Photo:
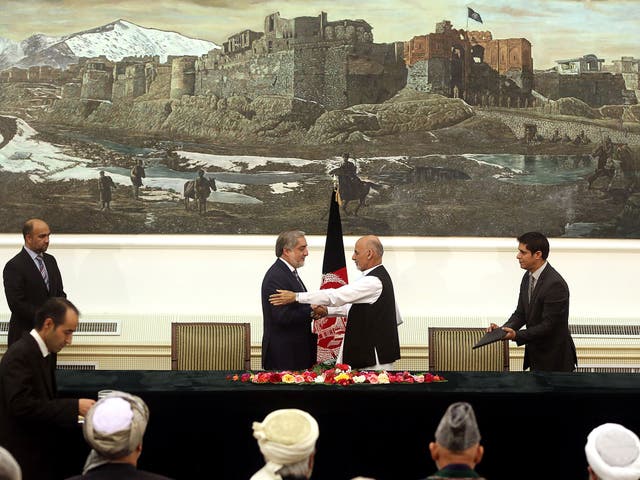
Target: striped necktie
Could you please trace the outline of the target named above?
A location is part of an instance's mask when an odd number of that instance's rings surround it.
[[[297,269],[295,269],[294,268],[293,273],[303,292],[307,292],[306,288],[302,282],[297,272]]]
[[[37,255],[35,258],[38,264],[39,270],[42,277],[48,290],[49,290],[50,287],[49,282],[47,271],[44,264],[43,258],[41,255]]]
[[[528,299],[530,303],[533,292],[535,288],[535,282],[536,284],[535,277],[532,275],[534,274],[529,274],[529,278],[528,295]]]

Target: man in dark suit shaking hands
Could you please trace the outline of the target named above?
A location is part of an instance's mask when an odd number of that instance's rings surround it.
[[[18,254],[8,261],[3,270],[3,276],[6,299],[11,312],[7,342],[9,346],[18,340],[24,332],[29,332],[33,327],[36,310],[50,297],[66,297],[63,287],[62,277],[55,258],[47,253],[51,231],[48,225],[40,219],[31,219],[26,221],[23,227],[24,246]]]
[[[314,317],[314,311],[311,306],[296,303],[277,308],[269,303],[269,296],[279,289],[295,291],[307,291],[296,270],[303,266],[308,253],[307,243],[303,231],[283,231],[277,238],[275,252],[278,258],[265,274],[261,290],[263,317],[262,366],[266,370],[305,370],[316,363],[317,347],[317,335],[312,333],[311,322]]]
[[[577,365],[576,349],[570,333],[568,324],[569,308],[569,289],[564,279],[547,261],[549,250],[549,243],[546,237],[538,232],[528,232],[517,238],[519,243],[517,258],[522,269],[526,270],[521,282],[517,308],[506,323],[501,327],[506,333],[504,338],[525,346],[523,370],[529,368],[533,371],[550,371],[569,372],[574,371]],[[487,330],[491,331],[499,327],[492,323]],[[523,326],[527,326],[525,330],[520,330]]]

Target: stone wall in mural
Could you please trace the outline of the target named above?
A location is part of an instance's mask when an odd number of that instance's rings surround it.
[[[56,38],[35,35],[20,43],[0,42],[0,232],[16,232],[26,217],[43,216],[58,233],[139,233],[272,234],[294,226],[312,234],[324,234],[331,190],[338,186],[343,202],[343,230],[346,235],[513,236],[526,230],[541,230],[550,236],[640,238],[640,59],[626,55],[606,61],[575,46],[575,56],[543,71],[534,68],[535,48],[526,37],[499,38],[490,31],[456,27],[443,19],[421,35],[378,44],[366,19],[330,19],[330,12],[290,18],[274,13],[265,16],[263,30],[243,29],[220,44],[190,37],[188,31],[165,31],[123,20]]]

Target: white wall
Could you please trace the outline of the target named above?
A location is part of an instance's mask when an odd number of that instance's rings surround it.
[[[49,253],[56,256],[61,269],[67,294],[84,315],[110,313],[206,313],[260,315],[260,285],[264,273],[274,260],[275,236],[81,235],[53,235]],[[384,262],[393,277],[397,297],[403,316],[453,315],[496,316],[505,318],[514,310],[518,286],[522,273],[515,258],[517,244],[516,239],[407,237],[382,237],[385,250]],[[640,319],[636,272],[640,271],[640,240],[551,239],[550,263],[564,276],[571,289],[571,317]],[[309,236],[310,254],[300,274],[309,289],[319,288],[324,242],[324,236]],[[0,264],[4,265],[22,246],[22,235],[0,235]],[[344,237],[350,279],[356,278],[357,273],[350,258],[356,237]],[[0,315],[10,313],[3,294],[0,303]]]

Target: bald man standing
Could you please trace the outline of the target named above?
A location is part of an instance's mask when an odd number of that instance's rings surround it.
[[[270,302],[274,305],[284,305],[295,302],[316,305],[316,313],[333,316],[347,316],[348,320],[341,353],[337,362],[349,364],[352,368],[376,370],[392,370],[394,362],[400,358],[400,350],[397,326],[402,322],[396,303],[392,280],[382,263],[383,247],[377,236],[370,235],[361,238],[356,242],[352,259],[363,276],[354,282],[335,289],[326,289],[313,292],[295,292],[280,290],[270,296]]]
[[[45,302],[50,297],[66,297],[63,287],[62,277],[55,258],[47,253],[51,231],[47,223],[39,219],[31,219],[26,221],[23,227],[24,246],[18,254],[8,261],[3,270],[3,276],[6,299],[11,312],[7,342],[9,346],[18,340],[25,332],[29,332],[34,326],[35,313]]]

